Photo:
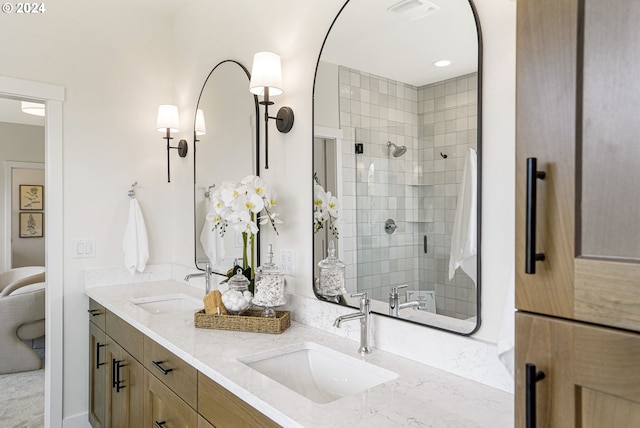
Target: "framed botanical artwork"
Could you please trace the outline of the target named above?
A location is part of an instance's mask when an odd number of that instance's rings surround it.
[[[43,223],[43,218],[44,214],[41,212],[20,212],[19,235],[20,238],[35,238],[44,236],[43,231],[44,224]]]
[[[44,185],[19,185],[19,200],[20,210],[44,210]]]

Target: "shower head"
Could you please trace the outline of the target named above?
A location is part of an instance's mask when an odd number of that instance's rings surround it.
[[[406,146],[398,146],[390,141],[388,141],[387,145],[390,149],[392,145],[394,148],[392,155],[397,158],[405,154],[407,150]]]

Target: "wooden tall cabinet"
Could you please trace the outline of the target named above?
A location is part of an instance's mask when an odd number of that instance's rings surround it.
[[[640,331],[640,106],[640,2],[619,0],[517,0],[516,206],[516,335],[516,427],[524,427],[532,412],[540,427],[640,427]],[[527,371],[531,382],[527,389]]]

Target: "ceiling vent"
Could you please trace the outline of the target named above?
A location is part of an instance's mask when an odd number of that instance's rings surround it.
[[[426,17],[435,13],[441,8],[437,5],[427,0],[403,0],[387,8],[387,11],[400,17],[410,20],[417,20]]]

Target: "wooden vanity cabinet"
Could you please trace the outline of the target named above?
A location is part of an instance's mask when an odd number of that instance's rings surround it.
[[[638,290],[640,283],[640,199],[636,196],[640,181],[640,143],[640,121],[636,119],[640,104],[640,87],[635,83],[640,72],[640,56],[636,55],[640,38],[640,3],[621,0],[517,0],[516,161],[516,306],[519,311],[516,321],[516,427],[524,427],[531,414],[537,415],[540,427],[627,427],[640,425],[640,386],[636,374],[640,372],[640,294]],[[530,382],[531,388],[527,388],[526,375],[538,372],[544,372],[544,379]],[[535,409],[531,400],[534,391],[539,392]]]
[[[107,427],[128,428],[134,428],[142,426],[142,415],[140,411],[143,401],[143,366],[127,351],[130,349],[142,356],[142,334],[94,301],[90,299],[89,312],[90,316],[89,331],[90,360],[89,365],[89,421],[92,427],[97,428]]]
[[[143,426],[143,419],[140,410],[143,406],[144,390],[144,369],[142,365],[118,344],[112,341],[107,347],[107,359],[111,362],[109,366],[110,370],[107,380],[110,384],[109,394],[107,396],[107,426],[111,427],[134,428]]]
[[[281,426],[270,419],[203,374],[198,373],[198,408],[200,413],[217,428],[241,428],[245,427],[260,428],[272,428]]]
[[[108,391],[107,382],[107,376],[108,366],[106,352],[106,334],[95,323],[91,322],[89,324],[89,407],[88,412],[90,425],[95,428],[102,428],[107,426],[105,418],[106,404],[106,396]]]
[[[146,391],[144,403],[144,426],[148,427],[161,426],[164,428],[197,428],[198,424],[198,413],[192,408],[152,374],[148,371],[145,371],[145,387]]]
[[[197,410],[197,370],[175,355],[151,339],[145,336],[144,339],[144,364],[147,370],[174,392],[190,406]]]

